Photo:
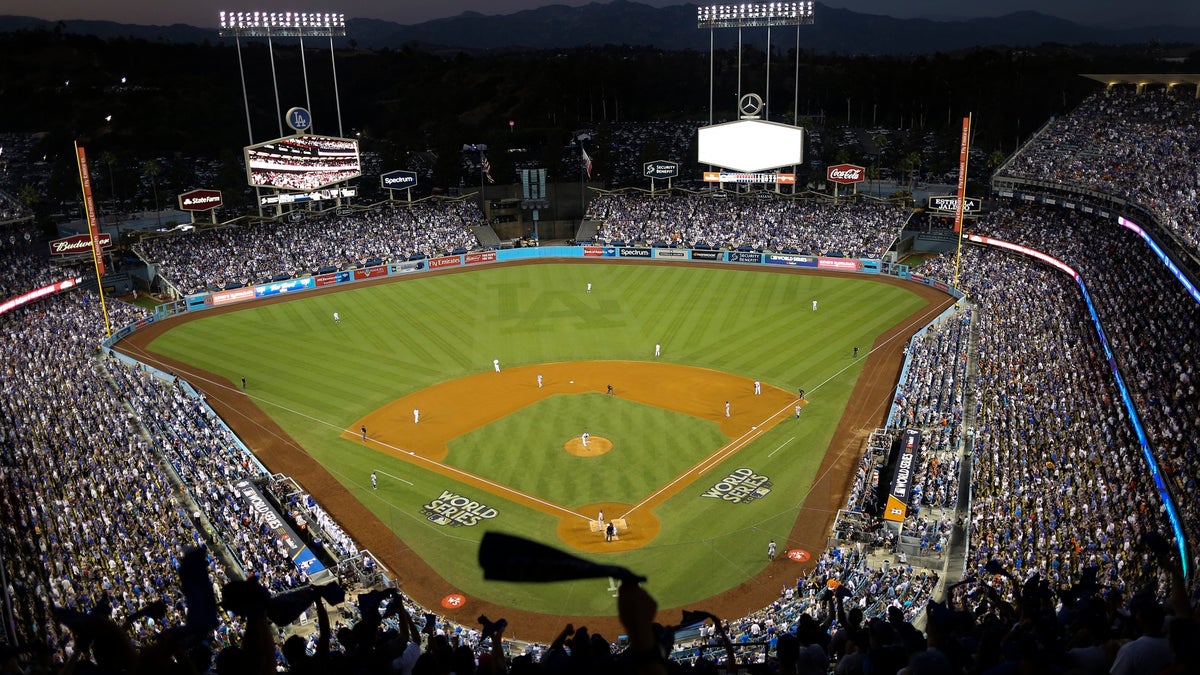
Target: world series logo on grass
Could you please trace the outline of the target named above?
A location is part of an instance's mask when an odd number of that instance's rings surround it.
[[[441,495],[422,507],[422,512],[430,521],[440,525],[455,527],[476,525],[483,520],[495,518],[498,514],[498,510],[464,496],[450,491],[442,491]]]
[[[718,499],[734,503],[748,503],[766,496],[771,490],[773,486],[768,476],[755,474],[753,470],[748,468],[740,468],[733,471],[714,486],[702,493],[702,497]]]

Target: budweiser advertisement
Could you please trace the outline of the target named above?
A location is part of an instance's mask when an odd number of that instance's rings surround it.
[[[186,211],[205,211],[222,206],[222,194],[219,190],[205,189],[197,189],[178,195],[179,209]]]
[[[865,168],[861,166],[849,164],[840,164],[827,167],[827,180],[840,184],[853,184],[865,181]]]
[[[88,234],[80,234],[54,240],[49,243],[51,255],[62,256],[84,254],[90,252],[90,238]],[[112,242],[110,233],[100,233],[98,237],[101,249],[111,247]]]

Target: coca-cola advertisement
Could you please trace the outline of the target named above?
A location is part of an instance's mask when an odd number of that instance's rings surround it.
[[[840,164],[827,167],[827,180],[840,184],[853,184],[865,181],[865,168],[861,166],[849,164]]]
[[[79,234],[55,240],[49,243],[51,255],[59,256],[82,255],[90,252],[90,238],[88,234]],[[109,248],[112,244],[111,235],[107,233],[100,233],[98,237],[101,248]]]

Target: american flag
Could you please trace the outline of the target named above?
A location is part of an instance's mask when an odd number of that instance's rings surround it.
[[[593,164],[592,159],[588,154],[585,147],[582,142],[580,142],[581,156],[589,180],[592,178],[592,170]]]
[[[481,152],[481,162],[482,170],[486,179],[487,183],[492,184],[495,182],[491,174],[491,168],[489,160]]]

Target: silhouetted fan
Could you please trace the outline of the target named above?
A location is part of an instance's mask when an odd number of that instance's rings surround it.
[[[486,580],[525,582],[545,582],[592,578],[610,577],[640,583],[647,579],[621,566],[597,564],[543,544],[517,536],[494,532],[486,532],[482,538],[478,559]]]

